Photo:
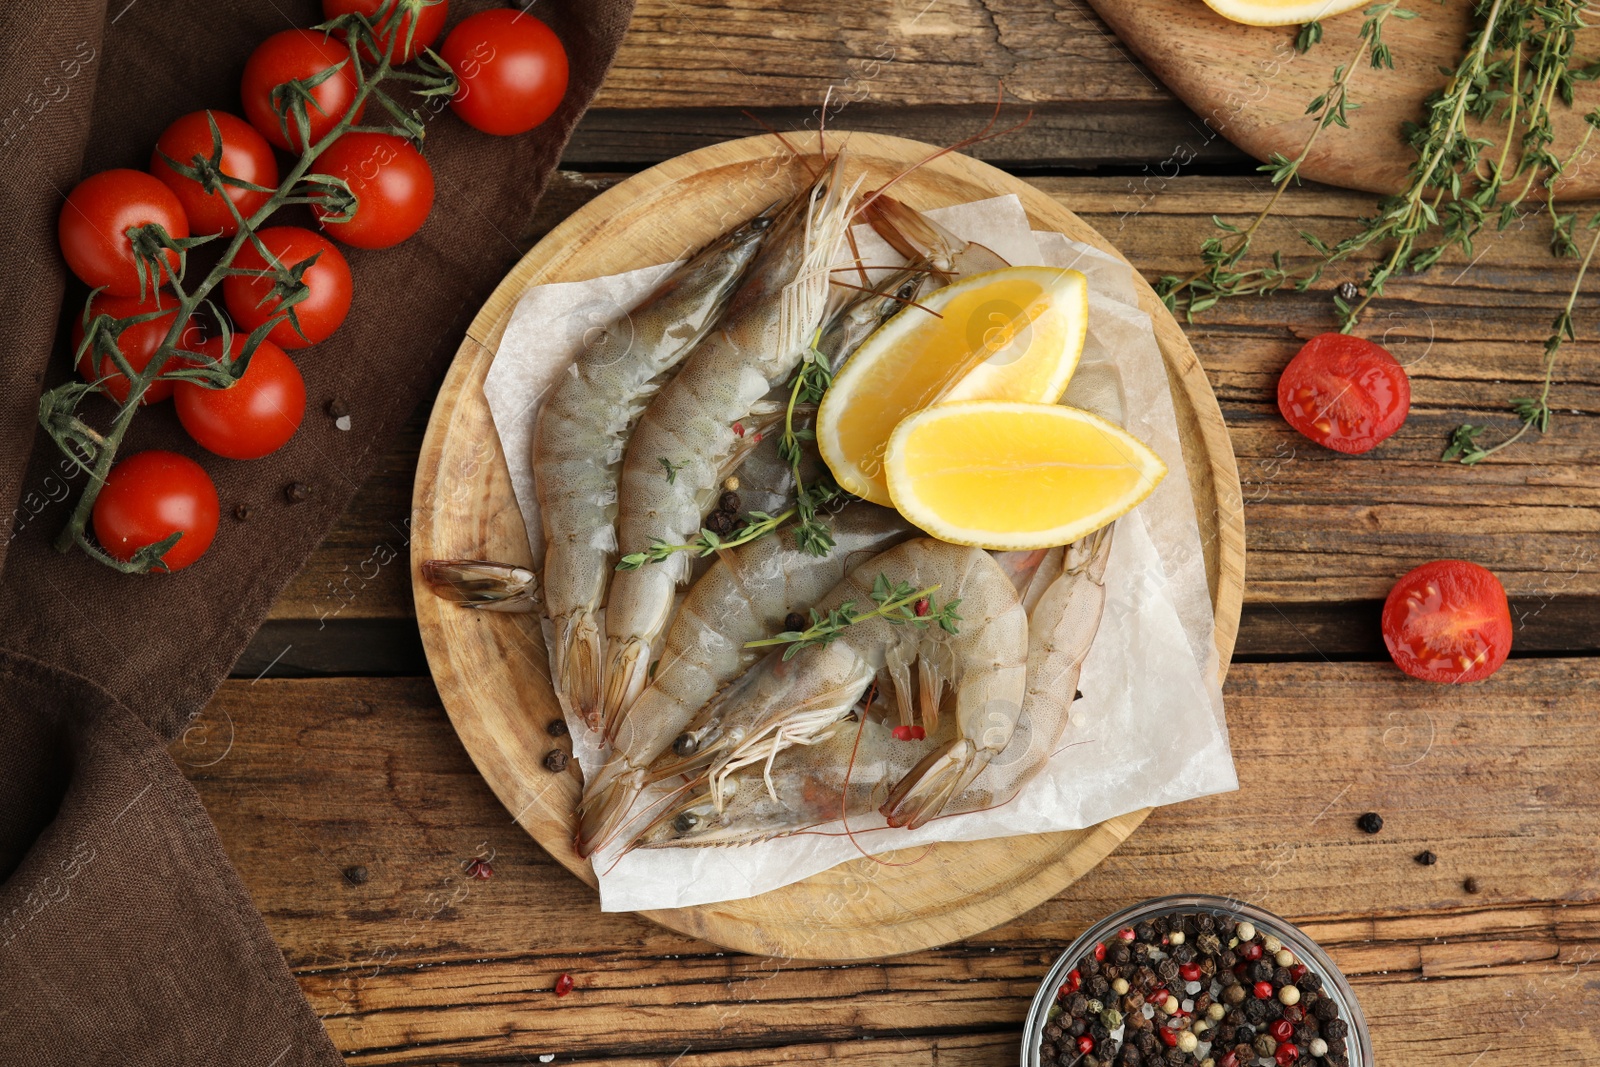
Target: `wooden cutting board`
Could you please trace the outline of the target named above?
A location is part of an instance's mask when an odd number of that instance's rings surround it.
[[[581,790],[577,764],[555,775],[542,765],[554,743],[544,727],[561,714],[548,678],[548,659],[536,617],[465,611],[434,596],[420,578],[420,563],[431,558],[476,558],[534,564],[482,386],[513,305],[534,284],[600,277],[671,260],[800,186],[807,172],[773,137],[758,137],[709,147],[644,171],[600,196],[559,225],[510,272],[473,321],[434,406],[420,457],[414,490],[411,559],[416,614],[434,678],[460,740],[503,804],[544,849],[581,879],[595,884],[592,866],[573,852],[574,809]],[[960,939],[1001,924],[1041,903],[1092,868],[1137,827],[1149,812],[1139,811],[1079,831],[917,848],[903,867],[863,858],[752,899],[645,914],[673,929],[753,954],[813,959],[855,959],[896,955]],[[1145,283],[1137,281],[1142,306],[1151,314],[1167,366],[1199,522],[1216,619],[1215,640],[1224,666],[1231,656],[1242,600],[1244,541],[1239,479],[1225,425],[1204,373],[1179,327]],[[952,153],[916,171],[896,186],[898,197],[922,210],[1016,192],[1034,225],[1116,252],[1096,231],[1041,192],[984,163]],[[934,148],[914,141],[858,133],[851,135],[848,177],[867,169],[871,188],[927,156]]]
[[[1222,18],[1200,0],[1088,0],[1098,14],[1153,73],[1203,119],[1192,144],[1174,146],[1174,157],[1158,171],[1170,179],[1212,137],[1221,136],[1261,161],[1276,153],[1295,159],[1314,125],[1305,108],[1331,84],[1335,67],[1347,63],[1358,45],[1363,7],[1324,21],[1325,39],[1302,56],[1293,50],[1298,27],[1250,27]],[[1455,68],[1472,22],[1469,0],[1418,0],[1408,5],[1419,17],[1408,21],[1390,17],[1382,32],[1394,55],[1394,70],[1373,70],[1365,63],[1352,77],[1348,98],[1362,107],[1350,115],[1351,129],[1332,127],[1324,131],[1300,172],[1305,179],[1378,193],[1400,192],[1416,153],[1401,138],[1402,123],[1422,120],[1424,99],[1448,80],[1439,67]],[[1557,106],[1555,155],[1565,158],[1583,137],[1583,116],[1600,104],[1600,85],[1579,82],[1573,108]],[[1600,196],[1600,135],[1595,135],[1582,159],[1557,188],[1563,200]],[[1580,35],[1580,54],[1600,53],[1600,31]],[[1488,124],[1483,134],[1503,144],[1504,122]]]

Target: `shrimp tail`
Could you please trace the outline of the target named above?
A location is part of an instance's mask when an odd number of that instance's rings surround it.
[[[989,761],[980,758],[978,746],[968,738],[958,736],[928,753],[895,787],[879,810],[891,826],[916,829],[938,814],[951,799],[967,787]]]
[[[574,849],[580,857],[587,857],[607,842],[621,827],[624,817],[645,785],[643,769],[638,768],[612,771],[609,763],[598,775],[595,783],[586,792],[578,808],[578,827],[574,841]]]
[[[575,713],[582,717],[592,731],[601,727],[601,679],[603,668],[603,641],[594,613],[580,608],[564,618],[554,620],[557,633],[555,653],[558,691],[567,697]]]
[[[651,643],[635,635],[620,642],[612,642],[610,662],[605,670],[604,677],[602,710],[597,709],[596,715],[602,718],[613,719],[622,716],[644,690],[648,682],[650,670]]]

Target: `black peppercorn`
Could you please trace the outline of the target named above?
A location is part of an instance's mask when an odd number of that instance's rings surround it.
[[[1232,949],[1223,949],[1218,955],[1218,960],[1219,968],[1227,972],[1231,972],[1231,969],[1237,964],[1239,957]]]
[[[1128,1067],[1139,1067],[1142,1063],[1142,1056],[1136,1046],[1129,1044],[1123,1047],[1120,1054],[1121,1062]]]
[[[1237,1044],[1249,1044],[1253,1042],[1256,1035],[1256,1028],[1249,1024],[1240,1025],[1235,1028],[1236,1040]]]
[[[1247,1021],[1253,1025],[1259,1026],[1266,1018],[1267,1011],[1265,1006],[1266,1002],[1258,999],[1248,999],[1242,1007]]]
[[[1303,1023],[1295,1027],[1293,1035],[1295,1043],[1303,1048],[1309,1045],[1311,1041],[1317,1038],[1318,1034],[1316,1030]]]
[[[1437,857],[1435,853],[1430,850],[1424,850],[1414,857],[1415,862],[1424,866],[1431,866],[1437,864]]]
[[[1088,1033],[1097,1043],[1105,1041],[1109,1038],[1109,1030],[1102,1024],[1098,1022],[1094,1022],[1089,1025]]]
[[[1115,945],[1109,950],[1109,954],[1112,961],[1120,965],[1128,963],[1132,958],[1132,953],[1127,945],[1119,943]]]
[[[715,510],[707,518],[705,524],[706,528],[719,536],[727,535],[734,529],[737,521],[736,517],[725,511]]]
[[[288,484],[283,491],[287,503],[294,504],[302,502],[310,498],[312,494],[311,487],[304,483],[296,481]]]
[[[569,729],[564,719],[558,717],[550,721],[547,725],[547,734],[552,737],[560,737],[569,735]]]
[[[1359,829],[1368,834],[1376,834],[1381,831],[1384,823],[1383,818],[1377,812],[1368,812],[1361,815],[1357,820],[1357,825]]]
[[[354,865],[344,868],[342,874],[349,884],[358,886],[366,883],[369,878],[368,869],[362,865]]]
[[[1081,993],[1074,993],[1066,1003],[1065,1009],[1071,1016],[1082,1016],[1088,1011],[1088,998]]]
[[[1261,959],[1251,963],[1249,970],[1249,974],[1251,982],[1267,982],[1272,980],[1274,972],[1274,965],[1265,959]]]
[[[1213,932],[1207,931],[1200,934],[1196,941],[1196,947],[1202,955],[1213,956],[1221,951],[1222,943],[1219,937]]]
[[[1338,1018],[1338,1006],[1330,999],[1320,999],[1312,1006],[1312,1014],[1325,1024]],[[1324,1025],[1324,1034],[1328,1028]]]
[[[1275,967],[1273,970],[1271,980],[1276,989],[1285,986],[1293,984],[1293,978],[1291,973],[1287,967]]]
[[[1294,984],[1304,993],[1312,993],[1320,991],[1323,981],[1321,976],[1313,972],[1307,971]]]
[[[1170,951],[1170,956],[1180,964],[1192,963],[1196,956],[1196,953],[1193,947],[1186,943],[1173,947]]]
[[[1103,975],[1095,975],[1085,980],[1085,987],[1088,991],[1089,995],[1097,999],[1103,999],[1109,991],[1110,984]]]
[[[1158,936],[1152,924],[1148,922],[1141,922],[1134,927],[1135,935],[1139,941],[1149,943],[1155,941]]]
[[[1347,304],[1354,303],[1360,296],[1360,289],[1353,281],[1345,281],[1338,286],[1335,290],[1336,295]]]
[[[247,503],[239,503],[233,510],[233,514],[236,520],[242,522],[248,520],[250,513],[250,509]]]
[[[570,759],[567,753],[559,749],[552,749],[547,754],[543,762],[546,769],[555,773],[560,773],[567,769]]]
[[[1078,968],[1080,972],[1080,976],[1086,978],[1097,975],[1101,973],[1101,966],[1099,961],[1095,959],[1093,955],[1085,955],[1078,963]]]
[[[1463,889],[1469,894],[1475,894],[1479,892],[1480,888],[1478,880],[1474,877],[1468,876],[1463,883]]]
[[[792,632],[800,632],[807,629],[807,620],[805,616],[798,612],[789,612],[784,619],[784,630]]]
[[[1179,965],[1172,957],[1160,961],[1156,969],[1157,973],[1164,982],[1170,983],[1179,976]]]
[[[1044,1027],[1044,1036],[1046,1041],[1053,1043],[1059,1041],[1063,1033],[1061,1027],[1053,1021]]]
[[[1349,1026],[1343,1019],[1333,1019],[1326,1022],[1322,1028],[1324,1036],[1331,1045],[1336,1041],[1341,1041],[1348,1034]]]
[[[1216,927],[1216,920],[1212,915],[1202,914],[1195,918],[1194,922],[1198,931],[1202,933],[1209,933],[1215,931]]]
[[[740,511],[741,503],[739,495],[732,491],[724,491],[719,498],[718,505],[719,509],[735,515]]]
[[[325,405],[325,410],[328,416],[335,419],[342,417],[348,414],[348,409],[345,403],[339,398],[332,398],[327,401]]]

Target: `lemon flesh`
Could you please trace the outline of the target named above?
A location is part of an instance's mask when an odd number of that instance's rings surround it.
[[[1307,23],[1328,18],[1359,7],[1371,0],[1205,0],[1206,4],[1219,14],[1231,20],[1253,26],[1276,26]]]
[[[904,419],[892,434],[886,455],[887,484],[894,506],[911,522],[940,540],[994,550],[1035,549],[1071,543],[1118,518],[1145,499],[1166,475],[1166,467],[1151,449],[1116,425],[1086,411],[1053,404],[977,401],[935,406]]]
[[[818,448],[842,489],[888,507],[892,503],[883,471],[889,436],[905,418],[933,405],[960,400],[999,400],[1052,403],[1061,397],[1081,354],[1087,329],[1089,288],[1081,272],[1053,267],[1013,267],[974,275],[929,295],[919,306],[907,307],[866,340],[840,371],[823,397],[817,419]]]

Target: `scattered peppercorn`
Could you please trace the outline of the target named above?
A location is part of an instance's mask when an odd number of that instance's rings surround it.
[[[563,973],[557,979],[554,986],[554,992],[557,997],[563,997],[570,993],[574,986],[574,980],[570,974]]]
[[[289,504],[296,504],[308,500],[312,494],[311,487],[304,483],[296,481],[288,484],[284,490],[284,497]]]
[[[737,523],[736,517],[726,511],[716,510],[707,517],[705,526],[713,533],[719,536],[724,536],[732,532]]]
[[[1470,894],[1475,894],[1479,892],[1480,888],[1478,880],[1474,877],[1468,876],[1463,883],[1463,889]]]
[[[1367,834],[1377,834],[1383,827],[1383,818],[1377,812],[1368,812],[1361,815],[1357,821],[1358,828]]]
[[[233,514],[236,520],[242,522],[248,520],[250,513],[250,509],[247,503],[238,503],[233,510]]]
[[[1431,866],[1437,864],[1437,857],[1435,853],[1430,850],[1424,850],[1414,857],[1415,862],[1424,866]]]
[[[330,398],[325,405],[325,412],[331,418],[337,419],[349,414],[347,405],[340,398]]]
[[[1352,303],[1358,299],[1360,295],[1360,289],[1353,281],[1345,281],[1338,286],[1335,291],[1336,295],[1347,304]]]
[[[493,872],[491,865],[485,860],[480,857],[473,857],[465,863],[464,870],[468,877],[478,880],[488,880],[492,878]]]
[[[568,726],[563,718],[557,717],[550,722],[547,726],[547,734],[552,737],[556,738],[567,736],[570,732]]]
[[[368,869],[363,865],[351,865],[343,869],[343,876],[349,884],[357,886],[365,884],[369,879]]]
[[[805,616],[798,612],[789,612],[786,616],[784,622],[784,630],[792,632],[799,632],[804,631],[807,627],[807,620]]]
[[[561,773],[567,769],[570,758],[567,753],[559,749],[552,749],[546,755],[543,762],[546,769],[555,773]]]
[[[741,500],[738,494],[728,489],[719,496],[718,508],[731,514],[737,514],[741,509]]]

